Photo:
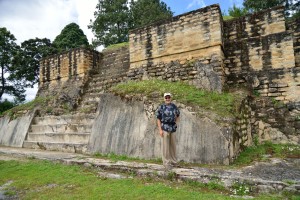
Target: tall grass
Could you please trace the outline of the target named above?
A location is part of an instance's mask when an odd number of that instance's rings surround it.
[[[119,84],[111,89],[111,91],[117,94],[122,96],[129,95],[142,95],[150,97],[156,94],[162,99],[163,93],[167,92],[171,92],[173,95],[173,99],[184,104],[203,108],[208,110],[213,111],[222,116],[231,115],[234,113],[234,105],[236,98],[233,94],[229,93],[220,93],[202,90],[196,88],[196,87],[183,82],[172,82],[154,79],[153,80],[139,81],[131,81],[124,83]]]

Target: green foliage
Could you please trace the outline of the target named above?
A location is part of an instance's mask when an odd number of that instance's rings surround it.
[[[61,32],[55,39],[53,42],[53,44],[58,50],[60,52],[74,48],[83,47],[88,47],[89,45],[88,39],[84,33],[76,23],[71,23],[66,26],[65,26]]]
[[[129,41],[128,40],[128,32],[131,22],[129,9],[127,4],[128,4],[127,0],[99,0],[94,14],[95,18],[95,21],[91,21],[90,25],[88,27],[92,30],[94,34],[97,39],[93,43],[94,46],[103,45],[106,47],[110,45]]]
[[[209,191],[190,185],[173,182],[169,182],[150,179],[143,179],[136,177],[133,179],[118,179],[100,178],[95,170],[78,166],[63,165],[56,163],[52,163],[45,161],[32,160],[23,162],[11,161],[0,161],[0,186],[10,181],[13,181],[8,187],[8,193],[12,195],[17,194],[20,199],[107,199],[204,199],[223,199],[232,199],[230,197],[214,190]]]
[[[244,0],[243,5],[245,8],[251,12],[255,12],[266,9],[276,6],[285,6],[285,13],[286,17],[290,17],[294,15],[298,15],[300,11],[300,3],[299,1],[289,0],[248,0]]]
[[[22,101],[26,100],[25,99],[25,95],[24,82],[15,78],[12,74],[14,68],[17,67],[18,63],[16,59],[15,60],[16,55],[20,52],[20,47],[15,43],[16,39],[13,34],[12,34],[5,28],[0,28],[0,101],[4,93],[5,94],[11,95]]]
[[[259,97],[261,96],[258,90],[254,90],[253,92],[254,96]]]
[[[39,106],[43,108],[44,106],[46,109],[48,102],[49,102],[51,97],[38,97],[31,101],[24,104],[21,104],[17,106],[12,108],[12,109],[6,111],[1,115],[7,115],[11,117],[13,119],[17,118],[18,116],[23,114],[23,113],[27,111],[32,110],[36,107]]]
[[[131,4],[131,12],[133,23],[133,24],[132,28],[136,28],[144,26],[154,22],[166,19],[170,19],[173,15],[173,13],[170,9],[170,7],[167,7],[166,3],[162,2],[159,0],[140,0],[136,1],[132,1]]]
[[[119,43],[128,42],[129,29],[135,28],[147,25],[153,22],[170,18],[173,14],[164,2],[162,2],[159,0],[139,0],[135,1],[123,0],[99,0],[94,14],[95,20],[90,23],[89,27],[93,32],[96,38],[93,42],[93,46],[105,45],[103,46],[106,47],[110,45]]]
[[[238,99],[229,93],[224,93],[220,94],[215,92],[211,92],[203,90],[200,90],[193,86],[187,84],[183,82],[172,82],[160,80],[152,79],[154,80],[141,81],[137,82],[133,81],[130,81],[126,83],[119,84],[111,89],[111,91],[117,94],[122,96],[129,95],[142,95],[150,97],[154,94],[158,94],[161,98],[165,92],[171,92],[173,95],[173,99],[179,102],[183,103],[187,105],[198,106],[208,110],[213,111],[222,116],[231,115],[233,114],[234,100]]]
[[[167,174],[167,180],[174,181],[176,178],[176,173],[172,171],[169,171]]]
[[[274,157],[287,158],[291,157],[292,158],[299,158],[300,152],[300,147],[296,145],[288,144],[274,144],[270,142],[266,142],[260,145],[247,147],[244,151],[242,151],[238,158],[234,161],[234,165],[246,165],[251,163],[254,161],[259,161],[264,159],[264,155],[268,154]]]
[[[108,51],[115,50],[119,48],[126,47],[127,46],[128,47],[129,46],[129,42],[124,42],[122,43],[114,44],[110,45],[103,50],[104,51]]]
[[[269,1],[261,0],[244,0],[243,5],[245,8],[252,12],[256,12],[261,10],[270,8],[275,6],[282,5],[285,3],[285,0],[267,0]]]
[[[230,7],[228,11],[229,15],[230,16],[234,18],[236,17],[240,17],[246,15],[248,12],[246,8],[240,8],[238,7],[234,4],[232,8]]]
[[[223,15],[223,19],[224,21],[229,20],[234,18],[231,16]]]
[[[97,153],[93,155],[95,156],[95,157],[108,159],[116,162],[121,160],[124,161],[135,161],[145,163],[152,163],[161,164],[162,162],[161,158],[148,160],[132,157],[128,157],[127,155],[118,155],[114,153],[104,154]]]
[[[15,105],[15,103],[13,102],[11,102],[6,99],[4,101],[0,102],[0,115],[7,110],[8,110],[14,107]]]
[[[54,49],[50,40],[46,38],[41,39],[37,38],[33,39],[31,39],[24,41],[21,45],[21,51],[16,57],[19,63],[18,65],[14,67],[11,75],[17,79],[22,80],[26,83],[26,87],[33,87],[39,80],[39,71],[40,65],[39,63],[42,58],[52,54],[57,53],[56,49],[55,48]]]
[[[237,181],[232,185],[232,192],[235,196],[236,195],[242,196],[247,195],[251,192],[251,188],[249,184],[245,183],[241,183]]]

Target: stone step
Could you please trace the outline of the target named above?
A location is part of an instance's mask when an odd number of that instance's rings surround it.
[[[86,144],[82,143],[56,143],[46,142],[28,141],[24,141],[23,146],[25,148],[38,149],[54,151],[58,151],[74,153],[83,153],[87,152],[87,142]]]
[[[92,81],[100,81],[112,79],[116,79],[122,77],[126,77],[127,75],[127,71],[122,71],[121,73],[119,70],[117,74],[97,74],[92,77]]]
[[[94,114],[78,114],[74,115],[68,115],[54,116],[52,115],[40,117],[35,117],[33,120],[33,124],[38,125],[58,124],[87,124],[85,125],[92,124],[93,122],[95,117]]]
[[[105,86],[106,82],[103,81],[99,82],[101,81],[97,82],[93,82],[89,84],[89,88],[95,88],[99,90],[100,90]]]
[[[52,143],[70,143],[83,144],[87,144],[89,140],[90,135],[90,131],[89,133],[67,133],[69,134],[61,133],[37,133],[30,132],[27,136],[27,140],[25,141],[43,142]]]
[[[106,83],[104,84],[109,83],[119,82],[125,79],[121,77],[109,77],[111,78],[106,78],[104,79],[100,78],[94,79],[88,84],[90,85],[94,85],[101,84]]]
[[[100,94],[102,93],[86,93],[83,98],[86,99],[87,98],[94,99],[98,99],[99,101],[100,97]]]
[[[84,125],[86,124],[47,124],[49,125],[41,124],[32,124],[30,127],[30,132],[40,132],[59,133],[64,133],[83,132],[91,132],[92,126],[92,124]]]
[[[90,87],[87,91],[87,95],[88,93],[91,94],[100,94],[104,92],[105,89],[106,91],[107,87],[105,86],[101,87]]]

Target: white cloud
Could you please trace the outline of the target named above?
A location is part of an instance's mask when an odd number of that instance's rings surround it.
[[[67,25],[73,22],[77,23],[86,35],[90,43],[91,43],[93,36],[92,32],[87,27],[90,22],[90,19],[94,19],[94,13],[98,0],[46,0],[48,1],[42,0],[0,0],[0,27],[5,27],[16,37],[18,45],[19,44],[26,40],[36,38],[47,38],[53,41],[57,35],[59,35],[62,29]],[[33,89],[27,89],[27,100],[31,100],[34,98],[37,91],[37,86]]]
[[[65,26],[73,22],[77,23],[87,36],[90,42],[93,36],[92,32],[87,27],[91,18],[93,20],[93,14],[98,0],[91,0],[87,1],[83,0],[33,0],[29,1],[17,0],[2,0],[0,3],[0,27],[6,27],[17,39],[19,43],[29,39],[37,37],[41,38],[45,37],[53,41]]]
[[[189,9],[193,7],[197,7],[196,6],[201,8],[206,6],[205,2],[203,1],[205,0],[194,0],[189,4],[188,5],[186,9]]]

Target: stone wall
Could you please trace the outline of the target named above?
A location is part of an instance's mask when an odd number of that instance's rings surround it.
[[[278,129],[278,139],[284,135],[295,142],[299,142],[300,118],[300,80],[299,76],[300,62],[300,27],[299,19],[295,21],[286,23],[283,7],[277,7],[250,15],[222,22],[219,5],[212,5],[207,7],[177,16],[169,20],[163,21],[141,28],[130,31],[129,40],[129,47],[125,47],[115,50],[108,50],[101,53],[82,49],[76,49],[66,53],[41,60],[40,87],[39,95],[49,91],[61,91],[60,99],[71,99],[74,105],[78,104],[78,99],[84,92],[84,85],[90,81],[94,81],[94,87],[99,86],[101,91],[121,82],[129,80],[142,80],[154,78],[172,81],[184,81],[197,87],[219,92],[232,88],[245,87],[251,96],[243,102],[240,111],[241,115],[237,118],[235,131],[239,133],[239,145],[246,146],[252,143],[254,135],[259,135],[260,139],[269,138],[270,127]],[[98,76],[87,73],[92,69]]]
[[[17,147],[22,147],[23,143],[25,139],[30,126],[31,122],[35,115],[35,110],[31,111],[27,111],[23,116],[18,117],[14,119],[12,117],[6,116],[0,118],[0,145],[6,146]]]
[[[226,58],[224,62],[228,87],[235,87],[239,85],[244,85],[255,98],[250,102],[253,112],[252,117],[252,130],[253,134],[259,135],[261,140],[272,137],[263,137],[266,127],[270,127],[277,128],[279,132],[274,135],[278,135],[277,142],[285,137],[291,141],[296,143],[300,142],[299,139],[293,137],[299,134],[299,122],[300,101],[299,52],[299,25],[294,22],[286,26],[283,6],[274,8],[243,17],[224,22],[224,50]]]
[[[192,80],[197,79],[206,69],[205,68],[217,75],[219,84],[218,87],[211,86],[206,83],[201,83],[195,86],[200,87],[205,84],[204,88],[215,90],[221,92],[224,79],[224,72],[222,62],[223,58],[222,43],[222,22],[220,9],[218,5],[213,5],[175,17],[170,20],[159,22],[143,28],[132,30],[129,35],[130,53],[130,68],[129,77],[133,79],[141,79],[144,74],[154,77],[173,81],[178,80]],[[192,64],[196,61],[202,63],[195,67]]]
[[[66,52],[48,57],[40,61],[40,87],[43,87],[46,83],[50,88],[58,84],[62,84],[68,80],[74,78],[82,78],[86,76],[89,71],[97,66],[99,62],[99,53],[95,51],[87,49],[77,48],[79,49],[73,49],[67,52]]]
[[[40,61],[40,79],[39,88],[37,96],[44,97],[49,97],[50,99],[48,106],[54,108],[50,110],[52,110],[52,114],[60,115],[70,111],[76,109],[80,103],[82,95],[85,93],[85,87],[89,81],[91,72],[95,70],[98,66],[100,61],[101,55],[99,52],[87,49],[79,48],[70,50],[70,51],[48,57]]]
[[[300,68],[300,18],[297,18],[292,21],[288,21],[287,24],[287,29],[293,36],[294,50],[295,62],[295,66],[298,68]]]
[[[239,83],[246,83],[250,88],[255,90],[262,96],[274,97],[275,99],[287,102],[299,100],[300,90],[295,84],[300,78],[292,74],[295,67],[295,59],[293,45],[293,35],[286,31],[284,15],[284,11],[282,7],[278,7],[274,9],[268,10],[232,20],[224,22],[224,48],[226,59],[224,62],[225,64],[227,79],[227,84],[231,85]]]
[[[145,107],[151,107],[153,112],[158,107],[157,103],[126,99],[109,94],[101,94],[96,116],[88,146],[89,153],[98,153],[105,154],[114,153],[118,155],[127,155],[132,157],[136,157],[150,159],[161,157],[161,137],[159,137],[155,116],[146,116]],[[196,163],[217,164],[224,164],[228,165],[238,153],[239,147],[234,144],[234,134],[231,126],[223,126],[216,123],[206,117],[199,118],[194,115],[185,108],[179,107],[181,111],[181,116],[176,133],[177,143],[177,158],[186,162]]]
[[[127,80],[127,74],[130,66],[129,55],[129,50],[128,46],[124,46],[124,47],[112,50],[108,50],[104,51],[101,53],[102,57],[101,61],[99,63],[96,69],[98,75],[99,73],[97,80],[95,80],[103,89],[107,89],[116,84]]]

